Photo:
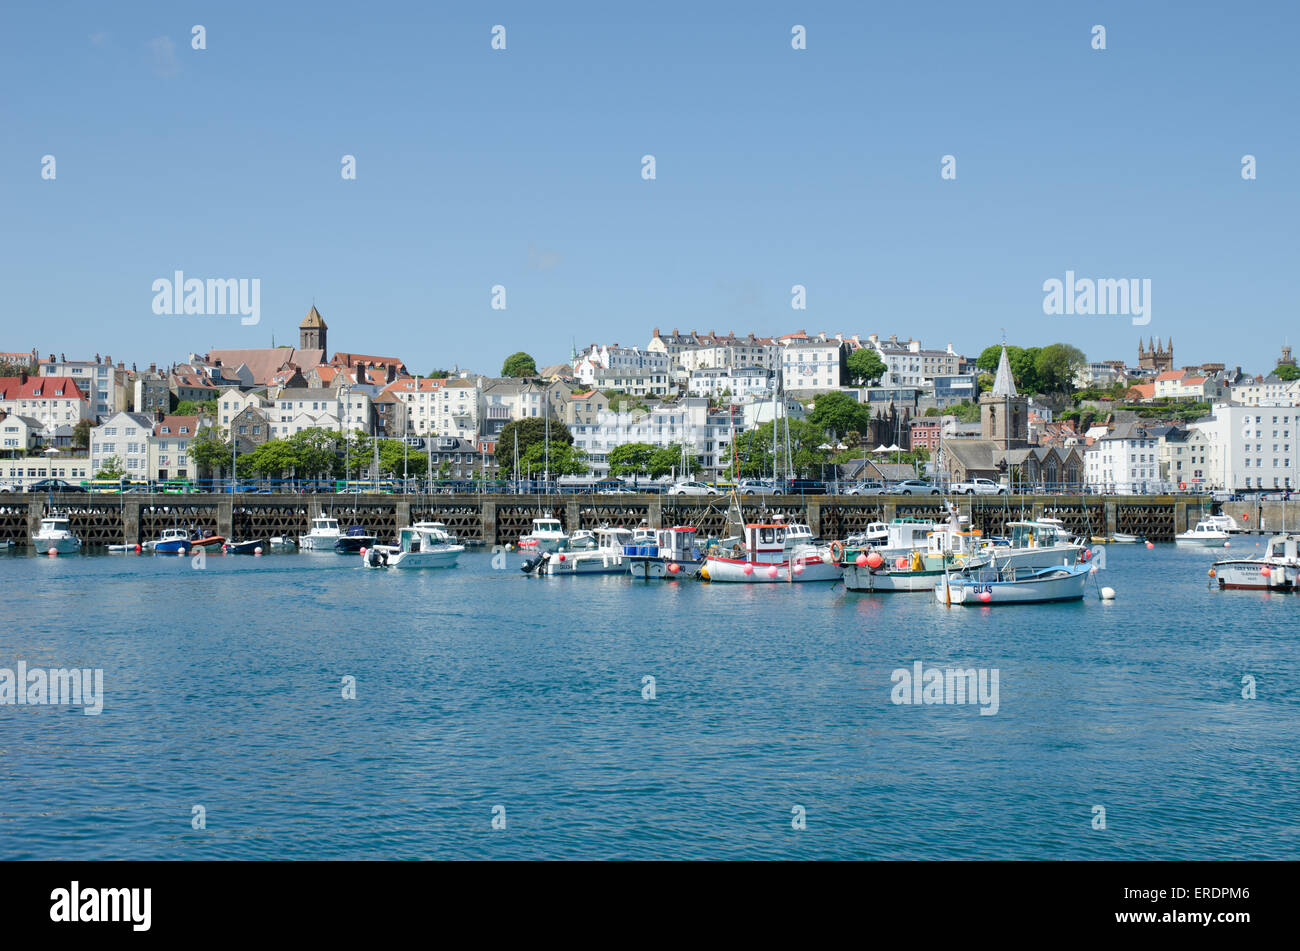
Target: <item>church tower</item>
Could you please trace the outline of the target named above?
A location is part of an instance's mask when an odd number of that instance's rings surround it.
[[[327,348],[327,326],[314,305],[300,324],[299,349],[306,350],[320,350],[328,359]]]
[[[1013,380],[1006,349],[1004,344],[1001,354],[992,391],[980,395],[981,429],[981,438],[996,442],[998,449],[1005,450],[1028,447],[1028,399],[1018,394]]]

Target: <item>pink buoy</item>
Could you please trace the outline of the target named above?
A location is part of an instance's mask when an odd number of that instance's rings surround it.
[[[1087,549],[1084,549],[1083,554],[1083,560],[1085,561],[1089,560],[1092,556],[1091,550]]]
[[[986,603],[991,601],[992,597],[991,593],[987,591],[979,593],[979,601]]]
[[[1271,569],[1267,566],[1262,566],[1260,569],[1260,573],[1265,577],[1271,576]]]
[[[793,572],[796,576],[801,575],[804,571],[804,565],[800,563],[794,566]]]
[[[746,563],[743,568],[743,573],[748,576],[753,574],[754,569],[752,564]]]
[[[858,567],[862,567],[867,564],[868,560],[865,554],[859,553],[856,558],[855,562]]]
[[[366,555],[368,550],[366,547],[362,546],[359,551],[360,555],[364,558]],[[260,547],[256,551],[260,553]]]
[[[776,578],[778,574],[778,569],[776,565],[771,565],[768,569],[767,573],[770,578]]]
[[[676,563],[670,563],[667,567],[667,571],[671,574],[677,574],[680,570],[680,566]]]
[[[1155,544],[1149,541],[1147,541],[1145,547],[1148,549],[1153,549]]]
[[[1225,548],[1229,548],[1231,547],[1231,543],[1229,541],[1225,541],[1223,547]]]
[[[57,548],[52,547],[48,550],[47,554],[51,557],[56,557],[58,553]]]
[[[254,548],[254,554],[259,556],[263,554],[263,549],[260,545]]]

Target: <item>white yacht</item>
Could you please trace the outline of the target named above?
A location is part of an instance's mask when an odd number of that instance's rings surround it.
[[[81,541],[71,532],[69,519],[65,517],[53,516],[42,518],[39,531],[32,536],[32,543],[39,553],[46,553],[53,549],[60,554],[75,553],[81,549]]]
[[[526,573],[529,565],[540,574],[552,575],[621,574],[627,572],[627,557],[625,546],[630,546],[633,536],[632,531],[625,528],[602,527],[596,531],[596,546],[591,549],[576,551],[562,551],[554,553],[541,552],[537,559],[530,559],[525,566]]]
[[[456,566],[459,555],[465,551],[464,546],[454,543],[442,524],[434,522],[418,522],[413,525],[400,529],[396,545],[373,545],[362,557],[364,566],[368,568],[450,568]]]
[[[1195,525],[1193,529],[1175,535],[1176,544],[1184,545],[1210,547],[1223,547],[1229,539],[1229,533],[1217,523],[1207,520],[1202,520]]]
[[[525,549],[537,552],[556,552],[567,545],[568,538],[561,526],[560,520],[548,515],[532,519],[533,527],[531,533],[521,537],[518,544],[520,549]]]
[[[306,534],[299,536],[299,547],[306,550],[333,550],[336,543],[341,535],[338,519],[322,515],[312,518],[310,531]]]
[[[1294,591],[1300,586],[1300,535],[1288,534],[1271,537],[1263,556],[1216,561],[1210,572],[1211,578],[1216,578],[1220,589],[1237,589]]]
[[[1067,533],[1061,520],[1053,518],[1041,518],[1036,520],[1012,522],[1007,525],[1011,532],[1009,545],[996,545],[988,550],[996,568],[1036,569],[1064,565],[1075,565],[1087,548]]]

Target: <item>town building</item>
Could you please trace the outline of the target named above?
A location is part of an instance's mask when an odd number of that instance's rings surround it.
[[[110,357],[101,358],[98,353],[93,360],[80,361],[69,360],[62,354],[57,358],[51,353],[48,358],[39,362],[38,369],[39,375],[45,377],[68,377],[74,380],[89,402],[89,412],[92,419],[97,419],[127,408],[129,393],[129,374],[122,365],[114,366]]]
[[[0,377],[0,411],[36,420],[51,439],[61,426],[75,427],[79,422],[92,418],[90,401],[72,377],[48,376],[31,376],[22,371],[18,377]]]
[[[1173,344],[1171,335],[1167,350],[1162,342],[1155,341],[1153,337],[1146,347],[1139,339],[1138,364],[1139,368],[1159,374],[1173,369]]]
[[[89,455],[91,471],[97,473],[107,468],[115,458],[127,479],[147,479],[149,467],[149,440],[155,424],[160,417],[149,414],[121,411],[107,417],[90,430]]]

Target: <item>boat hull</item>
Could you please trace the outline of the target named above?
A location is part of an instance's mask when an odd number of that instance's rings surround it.
[[[993,548],[989,553],[998,569],[1013,568],[1019,571],[1040,569],[1065,565],[1073,565],[1077,563],[1083,549],[1078,546],[1062,546],[1038,548],[1004,549]]]
[[[933,587],[936,601],[943,604],[983,606],[1014,604],[1037,604],[1081,600],[1084,596],[1086,583],[1090,572],[1088,568],[1077,566],[1055,575],[1014,581],[994,581],[986,582],[965,578],[940,578]]]
[[[437,568],[453,568],[457,566],[458,559],[465,546],[451,545],[439,550],[403,552],[393,546],[374,546],[362,558],[363,565],[368,568],[386,568],[407,570]]]
[[[257,549],[262,546],[261,539],[230,543],[225,546],[225,552],[229,554],[240,554],[253,555],[257,554]]]
[[[764,562],[711,557],[707,559],[701,576],[712,582],[737,583],[786,583],[833,582],[842,579],[842,568],[826,558],[812,554],[806,557],[780,561]]]
[[[627,569],[627,558],[620,553],[587,552],[557,554],[548,559],[541,568],[541,573],[551,576],[612,574],[623,574]]]
[[[1300,566],[1277,564],[1251,559],[1216,562],[1214,566],[1215,577],[1220,589],[1286,591],[1296,590],[1300,582]],[[1268,574],[1264,574],[1263,568],[1268,568]]]
[[[630,557],[626,559],[628,572],[633,578],[644,580],[698,578],[704,566],[704,562],[677,561],[672,562],[656,557]],[[677,564],[678,571],[672,573],[669,569],[669,564]]]
[[[298,545],[300,549],[307,550],[332,550],[340,536],[336,535],[331,536],[321,535],[316,536],[310,535],[304,535],[299,537]]]
[[[928,592],[933,590],[936,580],[942,578],[944,574],[943,570],[893,570],[883,569],[873,572],[867,567],[860,567],[855,564],[847,564],[843,570],[844,583],[847,590],[857,592]]]
[[[39,553],[47,553],[52,549],[61,554],[69,554],[78,552],[81,548],[81,541],[75,537],[42,538],[33,537],[32,543]]]
[[[355,554],[360,552],[362,548],[372,547],[377,541],[376,536],[342,536],[334,542],[334,551],[347,554]]]

